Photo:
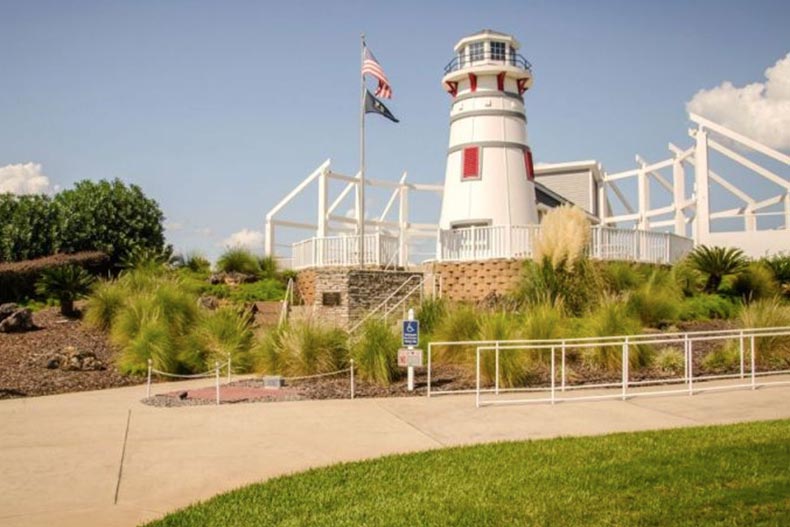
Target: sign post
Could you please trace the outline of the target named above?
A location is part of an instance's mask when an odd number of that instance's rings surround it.
[[[407,365],[407,385],[408,391],[414,391],[414,369],[415,365],[422,366],[422,355],[421,350],[414,349],[419,343],[419,321],[414,319],[414,309],[409,309],[407,319],[403,321],[402,332],[402,344],[406,349],[399,350],[399,365]]]

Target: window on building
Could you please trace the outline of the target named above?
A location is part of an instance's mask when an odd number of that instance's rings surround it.
[[[469,45],[469,58],[471,62],[481,61],[484,57],[484,42],[477,42]]]
[[[458,55],[459,68],[464,68],[466,64],[466,51],[467,51],[466,47],[464,47],[459,50]]]
[[[534,170],[533,159],[531,150],[528,146],[524,152],[524,157],[527,179],[534,182]]]
[[[480,147],[468,147],[463,149],[462,164],[462,179],[480,179]]]
[[[491,58],[494,60],[505,61],[506,57],[506,46],[504,42],[491,42]]]
[[[510,45],[509,49],[510,55],[510,64],[512,65],[516,65],[516,51],[514,47]]]

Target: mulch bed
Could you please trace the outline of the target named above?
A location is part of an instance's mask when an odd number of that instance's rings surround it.
[[[112,388],[143,383],[145,378],[122,375],[114,365],[114,353],[104,333],[86,327],[80,320],[63,317],[56,307],[35,312],[32,319],[39,329],[24,333],[0,333],[0,399],[45,395]],[[91,352],[106,365],[106,369],[94,371],[70,371],[46,368],[48,357],[57,352],[62,352],[68,345],[82,351]]]

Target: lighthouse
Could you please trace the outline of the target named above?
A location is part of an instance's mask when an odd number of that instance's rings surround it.
[[[442,84],[452,98],[450,117],[450,134],[440,220],[442,231],[484,227],[499,227],[505,230],[514,227],[538,224],[532,157],[527,138],[524,94],[531,87],[533,80],[530,63],[518,53],[520,44],[513,36],[490,30],[484,30],[461,39],[454,47],[455,56],[445,68]]]

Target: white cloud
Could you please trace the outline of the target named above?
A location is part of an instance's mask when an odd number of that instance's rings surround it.
[[[259,252],[263,250],[264,240],[264,234],[259,231],[255,231],[247,229],[242,229],[242,230],[232,234],[222,242],[225,247],[240,247]]]
[[[790,149],[790,53],[765,71],[765,82],[757,82],[738,88],[728,81],[723,82],[720,86],[707,90],[700,90],[687,104],[687,110],[705,117],[776,149]]]
[[[180,222],[166,222],[164,225],[165,229],[166,229],[170,231],[180,231],[184,229],[184,224]]]
[[[4,193],[9,192],[15,194],[36,194],[47,193],[53,190],[51,186],[49,178],[43,173],[41,164],[31,163],[7,165],[0,168],[0,193]]]

